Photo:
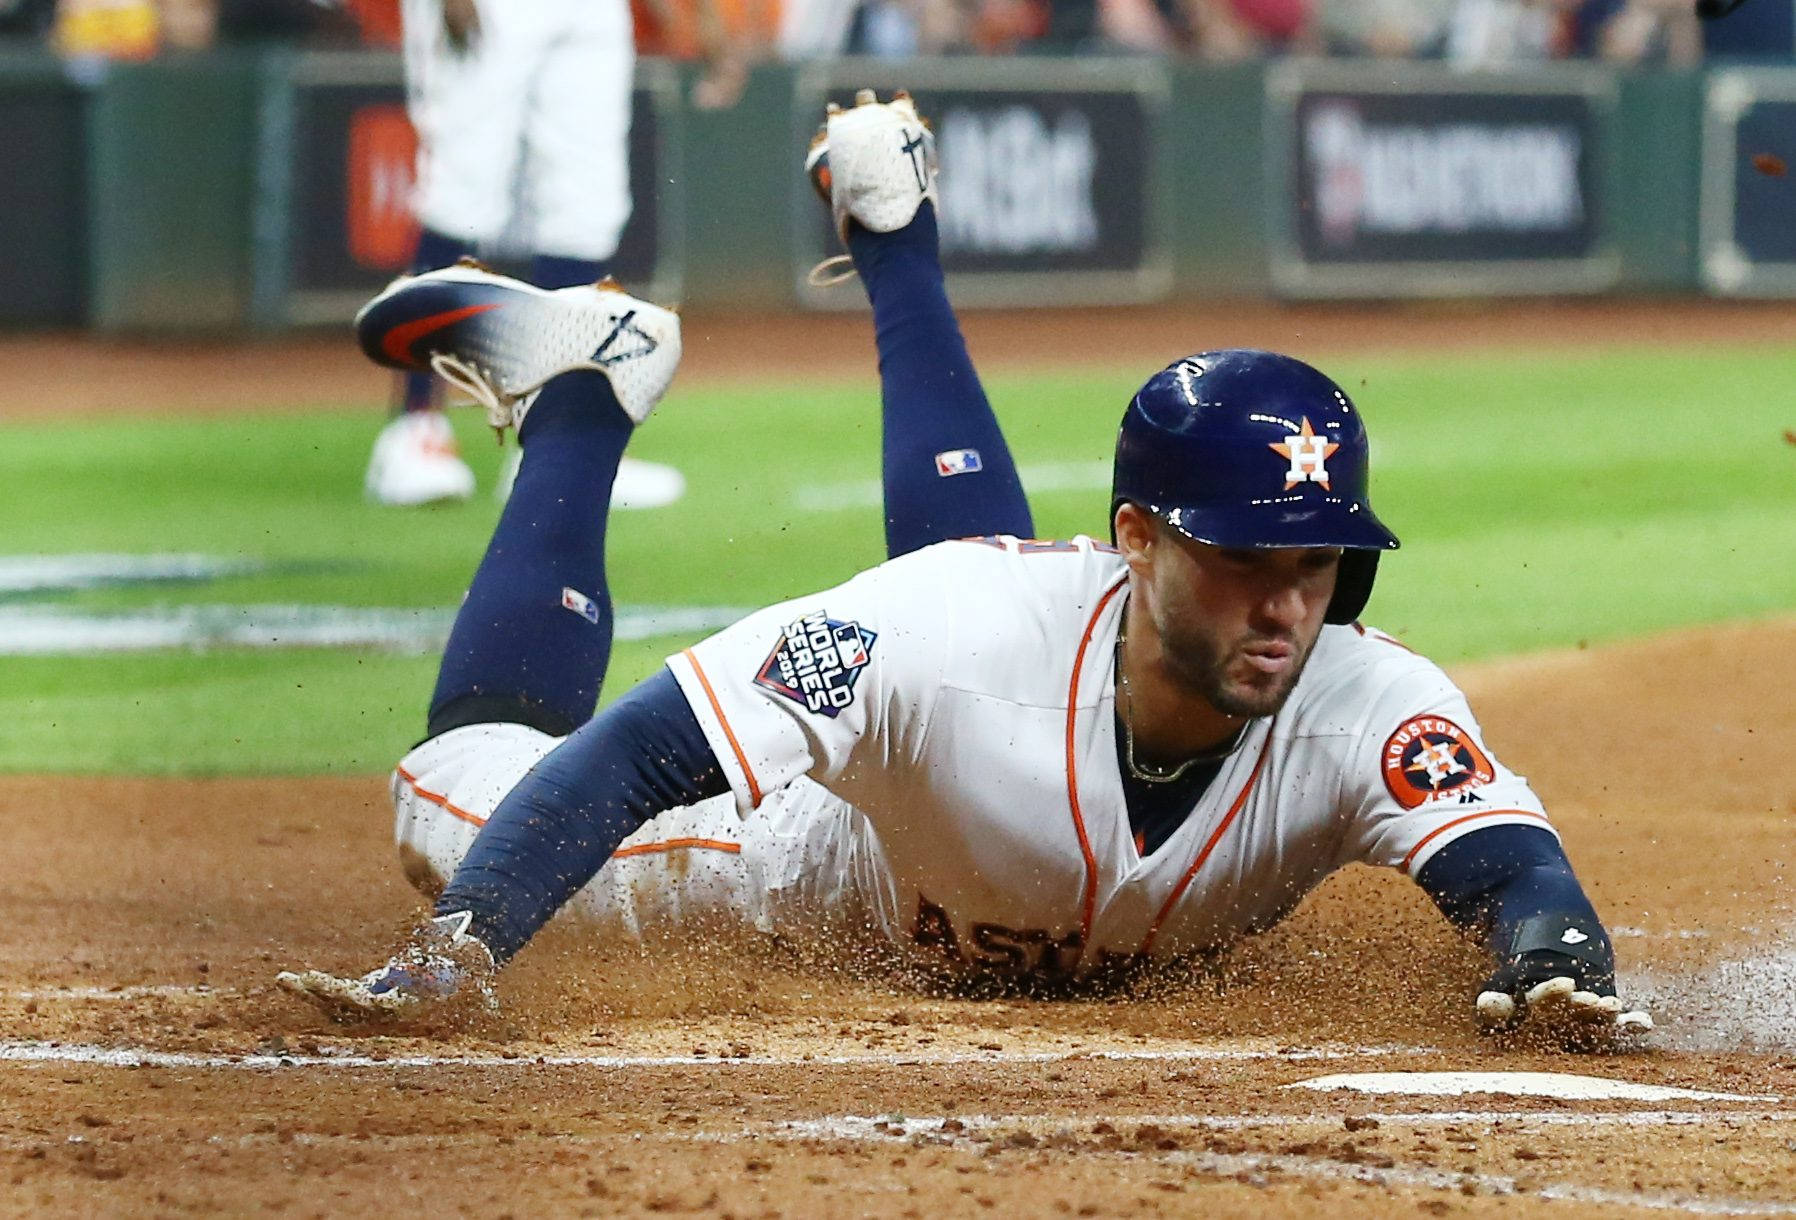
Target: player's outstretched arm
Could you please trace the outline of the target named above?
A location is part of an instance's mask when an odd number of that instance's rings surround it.
[[[626,837],[658,813],[728,792],[728,782],[675,678],[666,669],[628,693],[543,758],[501,802],[435,904],[435,918],[417,931],[383,966],[356,978],[315,971],[281,973],[278,983],[338,1018],[363,1019],[407,1012],[427,1003],[475,994],[491,1003],[490,980],[580,887],[592,879]]]
[[[1603,1049],[1653,1028],[1648,1013],[1628,1006],[1616,993],[1612,942],[1577,880],[1556,836],[1536,826],[1500,825],[1469,833],[1443,847],[1421,868],[1416,879],[1450,920],[1477,940],[1493,957],[1496,969],[1482,985],[1475,1001],[1476,1018],[1485,1032],[1500,1033],[1524,1027],[1535,1028],[1574,1048]]]

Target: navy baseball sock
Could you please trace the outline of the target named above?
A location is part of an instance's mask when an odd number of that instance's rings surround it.
[[[528,413],[519,437],[524,453],[516,481],[451,632],[431,703],[429,733],[433,736],[468,723],[499,721],[525,723],[556,735],[568,733],[592,716],[610,653],[614,617],[605,575],[605,543],[611,486],[633,428],[603,373],[581,369],[550,380]]]
[[[470,250],[466,244],[435,230],[426,227],[421,229],[411,271],[418,273],[450,266]],[[436,409],[441,404],[440,387],[434,375],[427,371],[402,374],[402,393],[401,408],[405,411]]]
[[[879,234],[852,225],[848,244],[873,306],[882,388],[883,420],[883,479],[888,557],[893,557],[945,539],[1001,533],[1032,537],[1034,524],[1010,451],[972,364],[946,292],[938,251],[938,234],[934,206],[926,201],[911,224],[893,233]]]
[[[540,288],[555,289],[595,283],[606,273],[606,263],[602,261],[542,254],[538,254],[531,262],[531,282]]]

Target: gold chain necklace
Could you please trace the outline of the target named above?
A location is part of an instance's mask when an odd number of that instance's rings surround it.
[[[1124,701],[1124,714],[1121,718],[1124,732],[1124,759],[1127,770],[1134,779],[1151,784],[1168,784],[1178,781],[1195,765],[1223,760],[1237,747],[1247,726],[1246,722],[1220,747],[1194,755],[1171,769],[1138,762],[1135,753],[1135,740],[1132,722],[1133,717],[1132,694],[1124,661],[1124,647],[1126,636],[1126,601],[1116,643],[1115,662]]]

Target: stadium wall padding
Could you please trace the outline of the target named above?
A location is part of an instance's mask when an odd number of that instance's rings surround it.
[[[255,144],[257,57],[247,53],[174,58],[113,66],[94,89],[86,155],[91,188],[87,218],[89,322],[101,331],[218,331],[242,326],[248,312],[251,203]]]
[[[0,259],[0,326],[78,326],[87,316],[88,235],[86,228],[89,195],[88,172],[81,153],[87,142],[89,90],[68,76],[55,60],[36,54],[0,53],[0,166],[0,233],[4,234],[5,257]]]

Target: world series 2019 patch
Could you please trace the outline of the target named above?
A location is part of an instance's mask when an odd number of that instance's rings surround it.
[[[1495,767],[1472,736],[1453,722],[1441,717],[1421,716],[1406,721],[1387,740],[1381,753],[1381,766],[1387,788],[1401,805],[1411,809],[1449,794],[1464,793],[1493,781]]]
[[[789,699],[813,713],[833,718],[852,703],[858,676],[868,663],[877,635],[852,621],[838,621],[820,610],[784,627],[781,637],[756,675],[755,684]]]

